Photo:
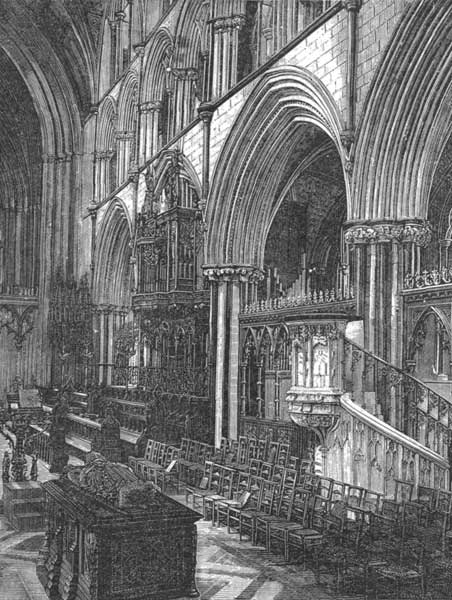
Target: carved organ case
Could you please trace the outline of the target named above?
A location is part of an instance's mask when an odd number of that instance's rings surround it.
[[[177,150],[167,151],[163,160],[156,169],[149,167],[146,177],[146,193],[144,205],[138,221],[137,255],[138,267],[137,295],[159,292],[192,292],[203,288],[203,282],[201,270],[203,242],[203,225],[198,205],[199,191],[193,180],[195,176],[187,172],[181,153]]]
[[[209,294],[205,286],[201,267],[203,260],[203,225],[199,202],[200,190],[196,175],[189,171],[190,167],[178,150],[167,151],[156,167],[149,167],[146,177],[146,197],[138,222],[138,233],[136,245],[137,273],[137,288],[133,300],[136,320],[140,325],[140,350],[139,365],[145,367],[161,368],[172,366],[179,368],[200,369],[205,368],[208,330],[208,317]]]

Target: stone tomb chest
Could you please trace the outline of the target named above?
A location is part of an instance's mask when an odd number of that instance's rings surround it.
[[[100,455],[92,453],[85,468],[70,472],[59,480],[44,483],[48,525],[45,545],[37,569],[38,575],[49,597],[67,600],[143,600],[198,596],[195,581],[196,555],[196,522],[200,515],[162,494],[151,485],[139,482],[127,466],[108,462]]]

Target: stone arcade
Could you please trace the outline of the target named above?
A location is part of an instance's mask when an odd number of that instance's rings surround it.
[[[56,475],[98,450],[114,463],[130,464],[139,476],[178,495],[182,486],[195,486],[208,477],[208,494],[232,481],[228,500],[238,499],[240,474],[257,459],[280,478],[275,511],[286,509],[280,467],[302,471],[343,485],[344,502],[349,507],[352,487],[361,489],[358,503],[362,509],[366,492],[401,509],[431,493],[428,515],[449,514],[450,473],[452,417],[452,169],[452,56],[450,3],[431,0],[196,0],[0,0],[0,190],[0,384],[4,400],[2,419],[12,429],[11,399],[18,389],[39,391],[40,407],[27,415],[27,447]],[[83,544],[81,519],[64,540],[65,561],[85,560],[81,547],[101,549],[88,526]],[[65,499],[72,484],[68,478],[46,485],[46,494],[72,524],[78,509]],[[60,584],[56,572],[45,583],[51,594],[76,597],[78,574]],[[270,506],[268,488],[248,480],[251,504]],[[215,522],[218,506],[202,501],[204,513]],[[446,560],[448,526],[442,527],[440,555]],[[57,556],[63,532],[51,534]],[[104,509],[115,523],[119,508]],[[286,492],[296,504],[301,488]],[[278,540],[289,553],[289,533]],[[405,550],[405,528],[397,540]],[[83,507],[85,491],[74,492]],[[331,496],[323,508],[331,514]],[[269,525],[266,542],[273,544]]]

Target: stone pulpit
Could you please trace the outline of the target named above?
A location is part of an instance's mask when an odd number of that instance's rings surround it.
[[[47,532],[46,539],[37,568],[38,577],[50,598],[65,600],[121,600],[126,599],[143,600],[198,596],[195,581],[196,555],[196,521],[200,518],[199,514],[160,493],[152,484],[139,481],[126,465],[109,462],[97,453],[90,453],[85,466],[72,468],[61,479],[43,483],[46,499]]]
[[[322,449],[326,449],[327,436],[333,431],[338,422],[340,410],[340,398],[343,392],[342,383],[343,339],[347,318],[339,318],[329,315],[324,318],[317,316],[300,324],[294,338],[292,350],[292,384],[286,396],[288,411],[293,421],[299,425],[315,431],[319,439]]]

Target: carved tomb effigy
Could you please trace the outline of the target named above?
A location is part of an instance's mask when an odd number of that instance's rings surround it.
[[[100,454],[90,453],[85,466],[72,468],[61,479],[43,483],[46,499],[47,532],[46,539],[37,568],[38,576],[49,597],[64,600],[117,600],[124,599],[142,600],[198,596],[195,580],[196,558],[196,523],[200,515],[161,493],[151,484],[141,482],[126,465],[107,462]]]

